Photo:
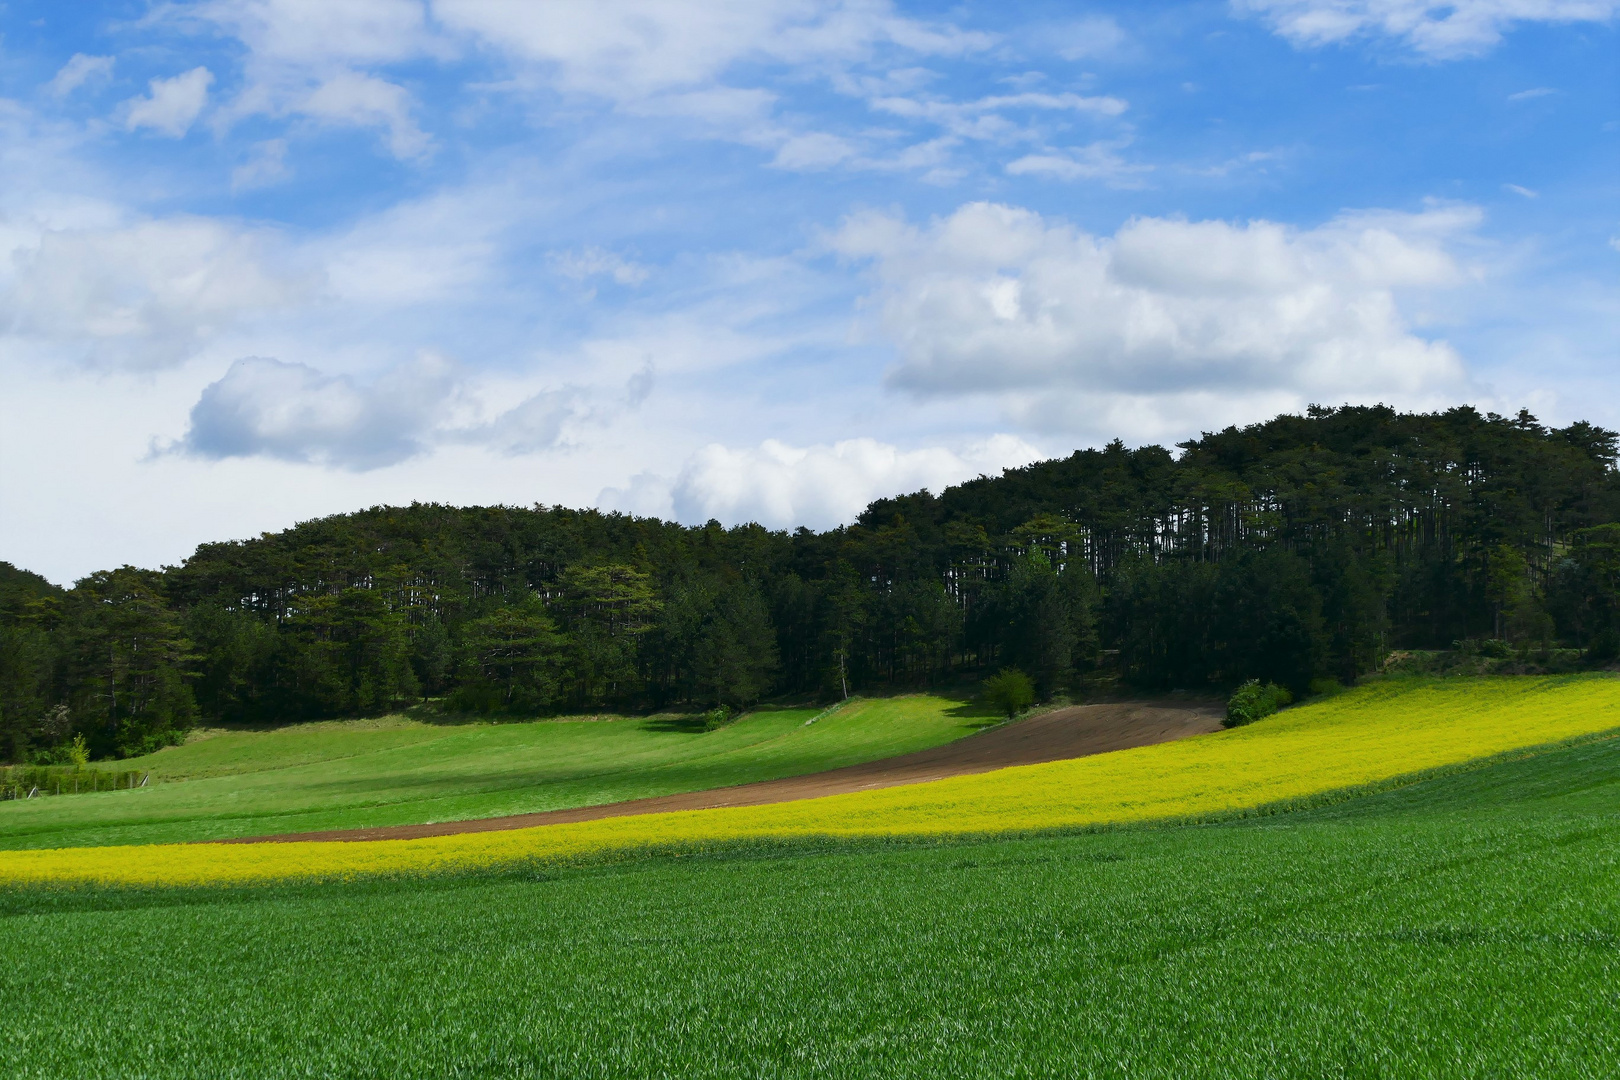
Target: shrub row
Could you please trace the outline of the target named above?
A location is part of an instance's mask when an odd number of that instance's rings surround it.
[[[72,794],[133,788],[145,785],[149,773],[143,770],[111,770],[89,769],[72,766],[20,766],[16,767],[0,767],[0,799],[24,799],[32,792],[42,795]]]

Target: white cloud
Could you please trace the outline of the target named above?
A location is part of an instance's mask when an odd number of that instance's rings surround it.
[[[206,387],[191,412],[189,429],[177,449],[194,456],[215,459],[260,456],[364,470],[390,465],[422,453],[433,430],[450,409],[457,382],[448,363],[428,356],[364,385],[347,376],[328,376],[307,365],[257,356],[236,360],[222,378]]]
[[[171,21],[203,20],[239,38],[249,49],[243,90],[215,114],[222,129],[250,116],[300,117],[326,124],[383,128],[392,154],[404,160],[425,157],[433,139],[418,126],[411,94],[376,68],[420,57],[451,58],[471,48],[495,52],[512,65],[512,77],[481,85],[525,92],[543,88],[605,100],[629,115],[693,120],[702,136],[732,140],[774,153],[771,164],[783,169],[812,170],[843,165],[884,169],[893,163],[872,161],[847,136],[804,131],[776,120],[777,94],[757,86],[733,84],[754,77],[745,65],[769,64],[827,78],[845,91],[859,81],[850,68],[888,62],[893,55],[957,55],[990,47],[993,36],[899,16],[887,0],[721,0],[697,5],[671,0],[605,0],[589,4],[528,4],[497,0],[436,0],[430,6],[417,0],[362,0],[338,5],[307,0],[215,0],[195,8],[165,8]],[[961,122],[991,135],[1010,126],[993,113],[1000,108],[1076,109],[1114,113],[1125,106],[1115,99],[1059,94],[1027,95],[953,107],[978,116]],[[902,78],[886,86],[915,85],[916,78]]]
[[[785,169],[809,171],[830,168],[853,157],[856,152],[854,147],[848,140],[826,133],[811,133],[790,138],[782,144],[772,162],[773,166]]]
[[[1539,198],[1539,192],[1516,184],[1507,183],[1503,185],[1504,190],[1518,195],[1527,199],[1534,199]]]
[[[233,191],[247,190],[271,185],[287,178],[291,174],[286,164],[287,143],[286,139],[270,139],[255,144],[251,154],[246,162],[232,171],[231,185]]]
[[[125,128],[131,131],[146,127],[173,138],[183,137],[206,106],[209,87],[215,78],[206,67],[200,66],[168,79],[150,80],[148,97],[129,99],[122,108]]]
[[[444,59],[454,55],[450,43],[428,26],[424,5],[416,0],[346,0],[341,4],[318,0],[217,0],[190,8],[168,10],[172,18],[200,19],[239,38],[248,48],[243,89],[217,113],[216,123],[226,128],[249,116],[299,117],[329,126],[383,129],[390,154],[402,160],[420,159],[430,152],[433,140],[416,124],[412,97],[404,87],[360,68],[430,56]]]
[[[274,234],[237,229],[209,218],[177,217],[102,228],[50,229],[18,237],[5,264],[0,264],[0,341],[34,344],[60,356],[101,366],[162,367],[183,361],[203,345],[250,316],[305,301],[316,291],[318,278],[291,266]]]
[[[1397,300],[1399,291],[1447,288],[1467,279],[1447,244],[1480,220],[1472,207],[1437,207],[1420,214],[1351,213],[1310,231],[1262,221],[1243,224],[1139,217],[1104,239],[1022,209],[978,202],[920,229],[888,214],[855,215],[827,240],[835,252],[871,262],[878,281],[879,326],[901,353],[890,384],[925,397],[992,395],[1011,416],[1047,429],[1090,430],[1085,418],[1123,409],[1146,415],[1160,401],[1168,413],[1195,399],[1239,402],[1390,399],[1409,400],[1459,387],[1463,368],[1452,347],[1415,335]]]
[[[475,374],[443,356],[425,351],[412,362],[390,366],[369,377],[328,373],[307,364],[254,355],[235,360],[222,377],[205,387],[192,407],[185,436],[161,451],[214,460],[260,457],[354,471],[376,470],[449,447],[475,446],[508,458],[571,447],[582,430],[611,424],[644,401],[654,384],[651,366],[644,366],[626,381],[535,389],[532,378]]]
[[[961,138],[998,140],[1020,135],[1023,129],[1002,114],[1007,111],[1072,112],[1110,118],[1119,116],[1127,110],[1128,102],[1112,96],[1086,96],[1070,92],[1058,93],[1023,92],[1018,94],[996,95],[962,102],[897,96],[874,98],[870,103],[872,108],[907,119],[928,121]]]
[[[1104,16],[1081,18],[1069,24],[1041,27],[1041,38],[1056,50],[1057,54],[1068,61],[1104,57],[1118,52],[1127,44],[1126,34],[1114,19]]]
[[[809,527],[820,530],[851,522],[872,500],[926,488],[935,491],[978,475],[1027,464],[1044,456],[1038,450],[1014,436],[999,435],[956,451],[934,447],[908,451],[867,437],[797,448],[771,438],[754,448],[735,449],[712,443],[692,455],[673,482],[648,473],[637,476],[627,488],[605,489],[597,502],[605,507],[699,524],[713,517],[728,525],[755,521],[771,528]]]
[[[332,294],[343,301],[399,310],[422,304],[471,299],[499,283],[497,260],[502,248],[501,237],[523,219],[527,204],[513,181],[441,190],[423,199],[397,204],[311,246],[325,268]]]
[[[698,5],[674,0],[606,0],[590,4],[512,4],[497,0],[434,0],[434,15],[445,27],[504,55],[514,64],[513,89],[550,88],[571,96],[601,98],[628,115],[694,120],[702,136],[730,140],[774,152],[770,165],[787,170],[817,170],[835,167],[886,168],[894,164],[862,154],[858,139],[825,132],[808,132],[776,118],[778,94],[757,86],[737,85],[757,76],[746,66],[765,64],[827,79],[842,92],[864,95],[880,85],[887,92],[916,85],[932,75],[903,67],[877,79],[851,71],[868,65],[893,68],[893,56],[952,56],[987,49],[995,39],[943,23],[922,22],[897,15],[888,0],[716,0]]]
[[[1118,151],[1128,144],[1128,140],[1095,141],[1089,145],[1062,150],[1052,150],[1026,155],[1007,164],[1006,172],[1012,175],[1037,175],[1059,180],[1102,180],[1114,186],[1125,187],[1139,183],[1142,174],[1152,171],[1152,166],[1130,163]]]
[[[1257,14],[1297,47],[1321,46],[1368,34],[1381,34],[1398,39],[1416,51],[1436,60],[1480,55],[1492,49],[1515,24],[1528,22],[1555,23],[1610,21],[1620,10],[1620,0],[1389,0],[1232,0],[1235,11]]]
[[[387,129],[389,149],[396,158],[409,159],[423,157],[431,149],[431,140],[416,124],[411,114],[411,97],[404,88],[377,77],[346,71],[332,75],[286,106],[287,111],[336,125],[363,127],[381,127]]]
[[[877,46],[889,45],[914,53],[950,55],[988,47],[989,36],[964,32],[948,25],[923,23],[895,15],[888,3],[859,1],[824,3],[801,0],[713,0],[698,5],[675,0],[608,0],[587,4],[514,4],[498,0],[436,0],[433,13],[440,22],[523,61],[544,65],[560,88],[625,101],[716,83],[738,61],[766,59],[796,64],[860,58]]]
[[[485,424],[452,435],[456,441],[486,445],[505,455],[512,456],[537,453],[557,447],[565,440],[567,426],[573,421],[584,419],[589,411],[585,396],[577,387],[537,392]]]
[[[1508,95],[1507,100],[1511,102],[1516,102],[1534,99],[1555,94],[1556,90],[1546,87],[1537,87]]]
[[[296,66],[342,68],[352,64],[396,62],[424,54],[448,55],[448,46],[434,35],[427,24],[425,5],[419,0],[302,0],[214,0],[183,11],[185,18],[200,18],[224,28],[247,44],[257,59]]]
[[[647,267],[597,247],[587,247],[580,250],[555,254],[552,258],[552,263],[562,275],[577,281],[584,281],[597,276],[611,277],[617,284],[627,286],[639,285],[648,278],[650,271]]]
[[[65,97],[89,81],[106,79],[110,77],[115,64],[114,56],[92,56],[77,52],[56,74],[44,88],[54,97]]]

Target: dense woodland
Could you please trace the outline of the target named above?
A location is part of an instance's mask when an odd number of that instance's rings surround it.
[[[565,508],[389,506],[307,522],[253,540],[205,544],[177,568],[101,570],[66,590],[0,562],[0,752],[15,760],[53,760],[78,736],[96,756],[133,755],[173,741],[196,723],[261,723],[368,714],[430,700],[445,709],[529,715],[558,711],[735,708],[778,695],[836,697],[1022,669],[1043,696],[1080,692],[1102,677],[1145,688],[1226,689],[1252,677],[1303,690],[1318,679],[1350,680],[1379,666],[1389,651],[1492,639],[1530,654],[1557,645],[1582,649],[1591,664],[1620,654],[1620,494],[1616,434],[1584,423],[1551,430],[1529,415],[1482,415],[1469,407],[1416,416],[1380,407],[1340,407],[1207,435],[1177,448],[1106,446],[959,485],[871,503],[855,524],[823,533],[697,526]]]

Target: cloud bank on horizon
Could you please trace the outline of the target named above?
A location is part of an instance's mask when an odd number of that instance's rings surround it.
[[[63,6],[23,0],[0,11],[0,368],[0,557],[65,581],[109,564],[177,562],[198,543],[386,501],[557,503],[780,528],[847,523],[872,498],[951,483],[1108,440],[1173,441],[1321,401],[1438,408],[1464,402],[1620,426],[1615,359],[1620,241],[1620,0],[1234,0],[1226,5],[943,5],[866,0],[615,0],[579,5],[472,0],[240,0]]]

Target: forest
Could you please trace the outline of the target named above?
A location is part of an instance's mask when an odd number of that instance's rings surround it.
[[[179,740],[197,724],[262,724],[382,713],[414,704],[456,712],[534,716],[557,712],[740,709],[770,697],[835,698],[1024,671],[1044,699],[1102,685],[1223,692],[1253,678],[1304,692],[1321,679],[1348,682],[1381,666],[1392,651],[1489,646],[1529,658],[1563,648],[1596,667],[1620,657],[1620,482],[1616,433],[1583,422],[1551,429],[1524,410],[1510,418],[1463,407],[1425,415],[1346,405],[1208,434],[1173,448],[1112,444],[931,492],[874,501],[853,524],[824,532],[696,525],[561,507],[382,506],[307,522],[253,539],[203,544],[180,566],[99,570],[66,589],[0,562],[0,754],[15,762],[137,755]]]

